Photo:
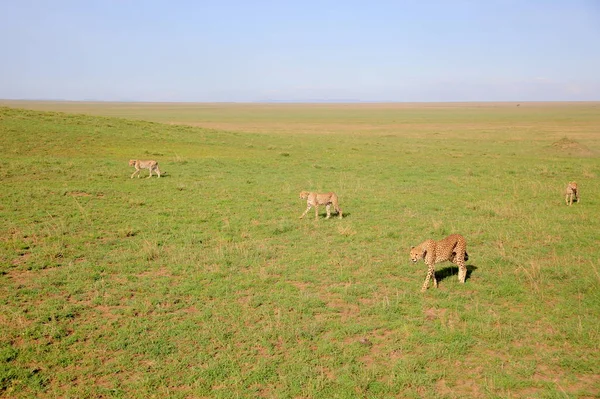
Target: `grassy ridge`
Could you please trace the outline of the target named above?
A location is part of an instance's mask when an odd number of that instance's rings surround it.
[[[356,121],[342,108],[330,122],[322,111],[290,107],[284,133],[244,133],[112,118],[0,108],[1,178],[2,182],[0,253],[0,395],[11,397],[349,397],[592,397],[599,392],[600,295],[598,162],[600,118],[583,106],[504,110],[505,115],[494,122],[493,110],[394,109],[409,124],[371,131],[377,119],[391,118],[390,112],[366,108]],[[461,232],[468,240],[470,278],[461,286],[449,264],[439,264],[440,288],[419,294],[426,267],[408,263],[408,248],[427,238],[438,238],[454,232]],[[296,197],[301,189],[337,191],[345,219],[297,220],[306,205]],[[160,179],[129,179],[128,158],[156,158],[167,175]],[[345,125],[333,135],[303,135],[301,126],[333,128],[343,121],[358,123],[360,134],[348,132]],[[562,192],[568,180],[577,180],[582,189],[582,202],[566,208]],[[271,123],[265,112],[262,125],[243,113],[233,118],[242,131],[256,131]],[[165,121],[176,121],[171,110],[152,111]]]

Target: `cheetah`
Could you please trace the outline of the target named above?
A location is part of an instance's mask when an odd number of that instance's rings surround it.
[[[155,171],[158,177],[161,178],[161,173],[158,166],[158,162],[154,160],[135,160],[131,159],[129,162],[129,166],[134,166],[136,170],[135,170],[131,176],[132,179],[136,174],[140,177],[139,173],[140,173],[141,169],[149,169],[149,174],[148,178],[152,177],[152,172]]]
[[[576,182],[569,182],[567,186],[566,191],[565,201],[568,206],[572,205],[573,201],[575,198],[575,202],[579,203],[580,201],[578,186]]]
[[[300,217],[301,220],[314,205],[315,209],[315,219],[318,220],[318,209],[319,205],[326,205],[327,214],[326,218],[329,219],[331,214],[330,209],[332,204],[337,213],[339,218],[342,219],[342,211],[339,206],[338,202],[338,198],[337,194],[332,192],[326,193],[319,193],[304,191],[300,192],[300,199],[307,199],[307,207],[303,214]]]
[[[410,258],[415,263],[420,259],[424,260],[428,267],[428,272],[424,283],[421,290],[422,293],[428,288],[430,279],[433,278],[434,286],[438,289],[438,283],[435,275],[434,264],[445,261],[449,261],[457,265],[459,269],[458,278],[461,283],[465,282],[467,271],[465,263],[468,259],[468,254],[466,251],[466,241],[462,235],[457,234],[453,234],[439,241],[435,241],[431,239],[425,241],[415,247],[413,246],[410,251]]]

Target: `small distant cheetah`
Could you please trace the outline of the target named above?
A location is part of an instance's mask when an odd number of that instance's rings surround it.
[[[566,205],[570,206],[573,202],[573,198],[575,201],[579,203],[580,201],[578,186],[576,182],[569,182],[566,189],[566,194],[565,199]]]
[[[154,160],[135,160],[131,159],[129,162],[129,166],[134,166],[136,170],[135,170],[131,176],[132,179],[136,174],[140,177],[139,173],[140,173],[141,169],[149,169],[149,174],[148,178],[152,177],[152,173],[154,170],[160,179],[161,173],[158,166],[158,162]]]
[[[342,211],[339,206],[338,202],[338,198],[337,194],[332,192],[326,193],[318,193],[314,192],[302,191],[300,194],[300,199],[307,199],[307,207],[303,214],[300,217],[300,219],[304,217],[310,209],[314,206],[315,208],[315,219],[318,219],[318,209],[319,205],[325,205],[327,213],[326,219],[330,218],[331,213],[330,208],[332,204],[338,215],[341,220],[342,216]]]
[[[457,265],[459,269],[458,278],[461,283],[465,282],[467,271],[465,263],[468,259],[468,255],[466,251],[466,241],[462,235],[457,234],[453,234],[439,241],[435,241],[431,239],[426,240],[417,246],[411,248],[410,255],[411,260],[416,263],[419,259],[423,259],[428,267],[428,272],[424,283],[421,290],[423,293],[428,287],[431,277],[436,288],[439,286],[435,276],[434,264],[445,261],[449,261]]]

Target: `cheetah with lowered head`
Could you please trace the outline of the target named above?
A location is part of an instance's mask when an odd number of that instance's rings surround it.
[[[156,172],[157,175],[160,179],[161,173],[157,161],[153,160],[138,160],[131,159],[129,162],[129,166],[135,167],[135,170],[131,176],[132,179],[137,173],[138,178],[140,177],[140,173],[141,169],[149,169],[149,174],[148,178],[152,178],[152,171]]]
[[[417,246],[411,248],[410,255],[411,260],[415,263],[420,259],[424,260],[428,267],[428,272],[424,283],[420,292],[424,292],[428,287],[431,277],[437,289],[438,283],[436,279],[434,265],[444,261],[449,261],[457,265],[459,269],[458,278],[461,283],[465,282],[467,271],[465,263],[468,259],[468,255],[466,251],[466,241],[462,235],[457,234],[453,234],[439,241],[435,241],[431,239],[426,240]]]
[[[299,197],[303,199],[307,200],[307,208],[300,217],[301,220],[313,206],[315,209],[315,220],[318,220],[318,209],[319,205],[325,205],[327,214],[326,218],[329,219],[331,215],[330,207],[333,206],[337,213],[339,218],[342,219],[342,211],[339,206],[337,194],[333,192],[325,193],[320,193],[304,191],[301,191]]]

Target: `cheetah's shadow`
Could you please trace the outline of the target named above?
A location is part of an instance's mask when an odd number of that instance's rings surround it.
[[[337,219],[339,218],[339,214],[337,213],[331,213],[331,215],[330,219]],[[323,213],[319,212],[319,216],[318,214],[319,219],[326,219],[326,213]],[[351,213],[345,213],[344,211],[342,219],[345,219],[351,215]]]
[[[449,277],[458,275],[458,266],[448,266],[435,271],[436,278],[439,282]],[[472,272],[478,269],[475,265],[466,265],[467,269],[467,273],[466,276],[465,281],[469,279]]]

